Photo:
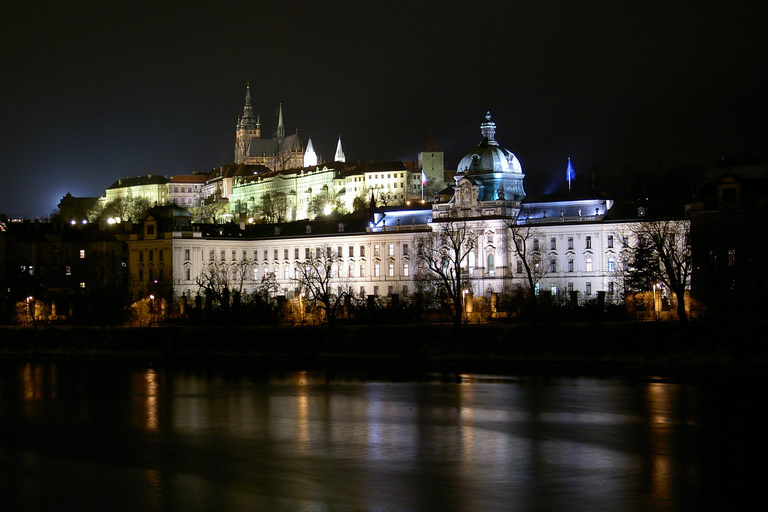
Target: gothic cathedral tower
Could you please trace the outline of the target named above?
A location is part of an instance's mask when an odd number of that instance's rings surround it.
[[[249,83],[247,89],[245,99],[245,104],[242,117],[238,119],[236,130],[235,155],[235,163],[240,164],[245,163],[246,156],[248,153],[248,148],[252,139],[258,139],[261,137],[260,128],[260,123],[258,115],[254,116],[251,100]]]

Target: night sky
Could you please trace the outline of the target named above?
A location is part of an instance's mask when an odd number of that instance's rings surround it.
[[[573,2],[532,0],[513,2],[409,2],[407,6],[382,2],[174,2],[15,2],[0,15],[0,120],[0,213],[30,217],[48,214],[67,191],[77,196],[99,196],[117,178],[147,174],[173,175],[212,168],[233,161],[234,125],[242,112],[246,82],[250,81],[254,108],[261,116],[263,134],[272,135],[277,105],[282,102],[286,132],[299,131],[327,161],[332,159],[340,133],[348,160],[415,160],[430,131],[445,152],[449,169],[480,141],[479,125],[488,109],[497,123],[497,140],[517,155],[532,182],[544,183],[549,175],[563,176],[569,155],[577,172],[596,167],[619,173],[631,168],[711,164],[724,157],[768,156],[766,81],[761,77],[767,66],[766,1],[745,2]]]

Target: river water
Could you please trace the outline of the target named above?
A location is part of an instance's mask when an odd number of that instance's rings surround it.
[[[681,377],[660,374],[612,376],[543,374],[537,371],[490,375],[474,373],[387,370],[364,373],[341,370],[268,369],[245,364],[155,364],[94,361],[39,362],[0,361],[0,510],[251,511],[387,511],[609,510],[735,510],[762,494],[766,425],[762,417],[768,392],[760,372],[701,371]]]

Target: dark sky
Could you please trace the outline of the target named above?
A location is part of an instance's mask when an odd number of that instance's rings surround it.
[[[212,168],[233,161],[234,126],[242,110],[246,82],[250,80],[254,106],[267,133],[273,129],[277,104],[282,101],[286,130],[312,137],[315,149],[330,161],[340,133],[348,160],[415,160],[430,131],[446,153],[446,165],[454,169],[461,156],[480,142],[479,124],[488,109],[497,123],[497,140],[517,155],[531,180],[553,173],[563,176],[568,155],[577,171],[599,166],[617,173],[633,166],[709,164],[724,156],[752,154],[765,159],[768,137],[765,71],[767,66],[766,2],[668,2],[573,2],[532,0],[512,2],[408,2],[407,6],[382,2],[170,2],[16,2],[0,16],[0,121],[0,213],[28,216],[47,215],[63,195],[98,196],[117,178],[153,173],[170,175]]]

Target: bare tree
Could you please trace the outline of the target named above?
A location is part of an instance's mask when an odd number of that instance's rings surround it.
[[[479,237],[483,230],[481,226],[472,226],[468,221],[453,219],[433,223],[433,232],[420,235],[416,238],[417,252],[417,260],[422,273],[417,276],[422,283],[432,287],[443,300],[441,304],[451,317],[455,328],[460,329],[463,317],[463,304],[466,292],[471,291],[470,277],[466,267],[471,252],[476,249]]]
[[[266,223],[278,223],[283,222],[287,219],[288,205],[288,201],[285,193],[281,192],[272,193],[268,192],[262,196],[257,208],[259,214]]]
[[[509,229],[509,235],[506,242],[507,248],[521,263],[524,271],[534,316],[536,319],[537,309],[537,296],[536,291],[537,285],[547,273],[547,264],[543,259],[541,245],[544,241],[543,234],[534,226],[527,224],[518,224],[515,219],[509,219],[504,221]]]
[[[199,289],[223,306],[228,306],[230,293],[236,293],[241,296],[244,286],[252,265],[252,261],[245,259],[240,260],[224,261],[210,261],[205,263],[201,272],[196,278],[196,283]]]
[[[96,206],[89,215],[89,219],[92,221],[106,220],[108,218],[119,218],[123,220],[137,222],[143,218],[152,206],[146,198],[140,197],[123,197],[121,196],[108,203],[102,208]]]
[[[304,293],[307,301],[316,303],[321,307],[329,324],[335,323],[343,306],[348,287],[346,282],[341,274],[341,259],[330,246],[324,246],[319,248],[305,260],[297,263],[295,281],[298,285],[300,293]]]
[[[627,245],[624,250],[625,281],[629,287],[635,289],[646,288],[656,282],[661,283],[674,294],[677,302],[677,312],[680,323],[684,328],[687,324],[687,314],[685,304],[685,293],[689,286],[692,269],[691,249],[689,244],[690,222],[686,220],[648,220],[631,224],[629,229],[632,236],[627,238]]]

